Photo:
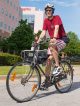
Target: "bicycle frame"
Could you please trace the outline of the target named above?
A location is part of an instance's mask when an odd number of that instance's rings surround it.
[[[46,77],[45,73],[42,68],[41,68],[39,64],[36,65],[37,67],[40,71],[39,72],[41,71],[44,76]]]
[[[36,55],[34,50],[33,55],[33,59],[32,63],[31,63],[33,68],[37,68],[39,70],[39,74],[40,72],[46,77],[45,73],[38,63],[37,60],[38,57]],[[45,61],[46,61],[46,60],[45,59]]]

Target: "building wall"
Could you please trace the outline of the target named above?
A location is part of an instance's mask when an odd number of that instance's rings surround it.
[[[14,29],[18,26],[19,21],[21,18],[21,11],[20,7],[19,0],[0,0],[0,36],[5,37],[5,36],[9,36]]]
[[[31,19],[34,21],[32,22],[34,25],[34,30],[33,28],[34,32],[35,33],[36,33],[40,30],[42,30],[43,22],[43,14],[44,16],[43,11],[39,10],[38,10],[34,7],[20,7],[22,8],[22,12],[23,18],[24,20],[24,16],[28,16],[29,16],[30,18],[31,14],[34,19]],[[27,17],[25,17],[25,18],[26,18]]]

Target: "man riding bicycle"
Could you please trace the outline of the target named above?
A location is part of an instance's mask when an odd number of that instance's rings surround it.
[[[51,50],[48,52],[51,52],[49,57],[48,58],[46,65],[46,67],[45,71],[46,77],[45,81],[42,85],[42,86],[47,88],[49,86],[47,86],[49,82],[50,78],[51,63],[51,61],[54,57],[55,65],[55,69],[53,73],[55,75],[59,75],[61,73],[61,69],[59,64],[59,60],[58,56],[59,52],[60,51],[65,48],[66,45],[66,37],[67,39],[66,35],[63,25],[61,19],[59,15],[53,15],[54,13],[54,9],[55,11],[54,5],[48,3],[45,7],[45,13],[47,17],[47,18],[44,19],[43,28],[43,29],[38,41],[36,42],[39,43],[46,34],[46,30],[47,31],[49,32],[50,40],[48,50]],[[65,39],[63,39],[64,37]]]
[[[38,40],[38,37],[35,37],[35,39],[32,45],[32,50],[27,50],[26,55],[26,59],[23,61],[17,63],[12,66],[8,73],[6,80],[6,87],[9,94],[11,98],[17,101],[18,102],[25,102],[30,100],[35,96],[39,89],[40,90],[47,90],[47,88],[54,85],[57,90],[61,93],[64,93],[69,91],[72,85],[73,81],[73,69],[70,63],[64,59],[62,59],[59,63],[58,55],[59,51],[65,48],[66,44],[68,41],[66,35],[61,19],[58,15],[55,16],[53,15],[54,11],[54,6],[49,4],[45,6],[45,13],[47,17],[47,18],[44,19],[43,30]],[[42,61],[39,62],[38,60],[40,59],[44,60],[43,62],[46,61],[47,57],[47,56],[45,53],[41,54],[43,55],[39,55],[40,52],[36,51],[40,45],[41,43],[39,43],[45,35],[47,30],[48,30],[50,36],[50,40],[48,50],[50,50],[48,53],[50,54],[46,63],[46,65],[45,74],[43,70],[44,69],[43,67],[41,68],[39,64],[43,63],[42,62]],[[45,77],[45,81],[42,83],[41,75],[43,75]],[[52,67],[51,66],[54,65],[52,61],[53,58],[55,61],[55,68],[54,66]],[[45,58],[43,57],[42,56],[46,55],[45,56]],[[42,43],[45,43],[44,40]],[[50,69],[52,72],[51,74]],[[52,69],[50,68],[54,68]],[[40,44],[37,44],[38,43]]]

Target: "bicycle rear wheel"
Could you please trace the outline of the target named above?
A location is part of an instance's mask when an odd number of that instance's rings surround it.
[[[62,68],[62,72],[63,78],[61,79],[56,83],[55,84],[56,89],[61,93],[65,93],[69,91],[72,85],[73,81],[73,70],[70,64],[66,61],[61,61],[60,64]]]
[[[16,64],[10,69],[10,70],[7,76],[6,84],[7,90],[9,94],[12,98],[18,102],[23,102],[31,100],[36,94],[39,88],[40,84],[40,75],[37,69],[33,69],[30,63],[25,62],[21,62]]]

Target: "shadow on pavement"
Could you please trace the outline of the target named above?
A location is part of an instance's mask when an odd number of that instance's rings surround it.
[[[43,93],[43,90],[41,94],[38,94],[34,97],[36,98],[34,98],[30,101],[38,99],[49,96],[53,94],[58,93],[58,91],[56,90],[51,92],[47,91],[46,93]]]
[[[35,99],[34,97],[31,101],[45,97],[49,96],[56,93],[59,94],[61,94],[56,90],[51,92],[47,91],[46,93],[43,93],[43,90],[41,94],[37,94],[35,97]],[[67,93],[71,92],[80,88],[80,82],[73,82],[72,86],[69,92],[67,92]]]
[[[80,82],[73,82],[72,86],[70,90],[71,93],[73,91],[80,88]]]

